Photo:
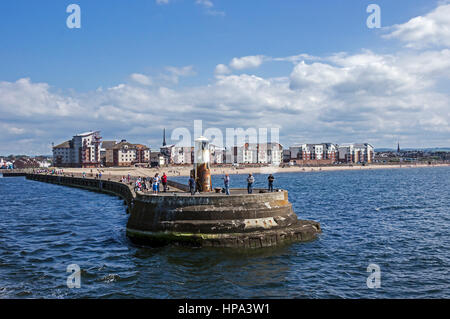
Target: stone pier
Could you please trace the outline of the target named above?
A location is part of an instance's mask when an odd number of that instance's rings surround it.
[[[126,232],[131,241],[137,244],[156,246],[168,244],[174,244],[203,247],[257,248],[274,246],[294,242],[310,241],[316,239],[321,230],[319,222],[304,220],[299,220],[288,200],[288,192],[283,190],[270,193],[263,190],[255,189],[253,194],[249,194],[243,189],[232,189],[230,196],[220,193],[207,193],[197,194],[193,196],[186,192],[186,186],[169,180],[170,192],[156,195],[140,192],[134,192],[132,186],[120,182],[99,180],[98,179],[36,174],[27,174],[27,179],[75,187],[120,196],[126,201],[130,215],[126,228]]]

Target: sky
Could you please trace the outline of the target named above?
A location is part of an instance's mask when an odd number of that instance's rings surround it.
[[[334,0],[310,1],[288,0],[42,0],[2,0],[0,7],[0,154],[51,154],[51,143],[59,144],[76,134],[91,130],[100,130],[104,140],[127,140],[133,143],[143,143],[157,150],[161,145],[163,128],[166,128],[169,142],[177,142],[177,129],[186,128],[193,132],[194,120],[201,120],[203,129],[218,128],[225,133],[225,128],[278,128],[282,145],[328,142],[336,143],[369,142],[377,148],[395,148],[398,141],[402,147],[450,147],[450,1],[418,0]],[[71,4],[79,4],[81,28],[68,28],[66,21],[71,13],[65,10]],[[380,7],[381,28],[369,28],[366,22],[371,13],[366,10],[371,3]]]

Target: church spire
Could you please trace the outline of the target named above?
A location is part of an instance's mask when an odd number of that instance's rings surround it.
[[[400,153],[400,146],[398,141],[397,153]]]
[[[163,130],[163,146],[166,146],[166,141],[165,128]]]

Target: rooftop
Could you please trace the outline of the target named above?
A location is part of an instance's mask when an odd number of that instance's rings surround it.
[[[91,132],[87,132],[75,135],[75,136],[79,136],[83,137],[95,134],[95,133],[99,133],[99,131],[89,131]]]
[[[53,149],[60,148],[70,148],[70,141],[66,141],[62,143],[53,147]]]

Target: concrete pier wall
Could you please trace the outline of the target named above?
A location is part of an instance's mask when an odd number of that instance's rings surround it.
[[[108,194],[118,196],[124,199],[129,207],[132,206],[133,200],[135,195],[131,187],[123,183],[116,182],[114,181],[100,180],[88,178],[84,178],[64,176],[53,175],[37,174],[27,174],[25,178],[32,180],[49,183],[72,187],[80,188],[89,190]]]

